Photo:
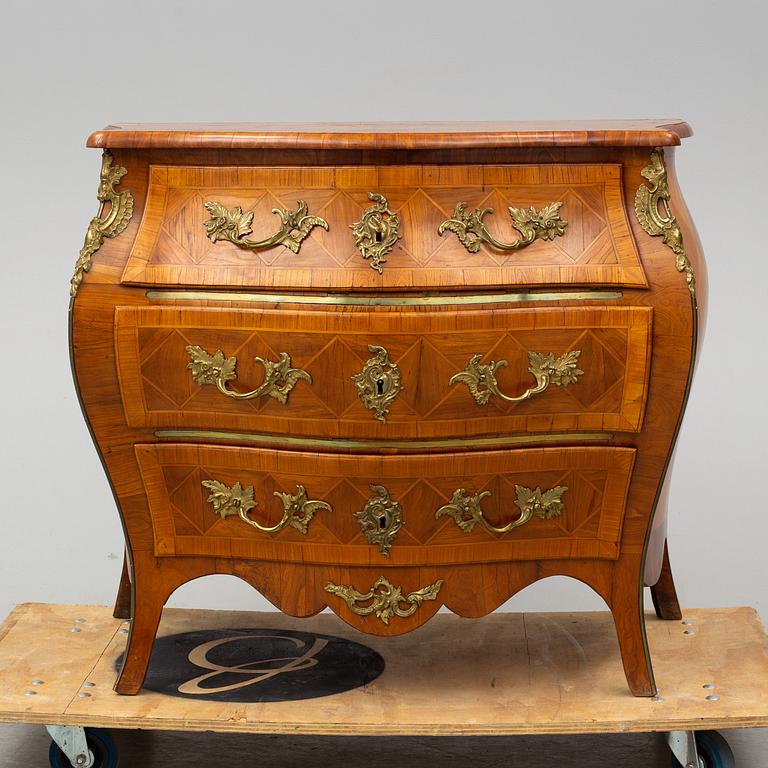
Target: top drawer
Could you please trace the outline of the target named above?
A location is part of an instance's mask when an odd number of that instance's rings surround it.
[[[618,164],[549,164],[545,165],[292,167],[279,168],[151,166],[147,201],[138,234],[122,277],[122,283],[148,285],[331,290],[396,290],[501,286],[579,285],[643,287],[648,286],[627,220]],[[273,211],[297,212],[299,200],[306,202],[307,216],[317,218],[303,222],[306,235],[259,249],[248,248],[242,241],[268,241],[281,230],[281,217]],[[377,240],[391,241],[391,248],[377,258]],[[378,213],[369,193],[381,196]],[[362,239],[364,255],[356,243],[356,231]],[[299,224],[301,211],[292,223]]]

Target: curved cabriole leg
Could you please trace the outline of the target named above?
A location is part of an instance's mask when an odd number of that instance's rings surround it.
[[[132,574],[135,590],[136,601],[133,607],[133,617],[123,664],[115,685],[115,690],[120,694],[134,695],[139,692],[145,678],[153,645],[164,605],[170,595],[184,581],[170,568],[162,566],[166,563],[159,564],[150,553],[134,553]]]
[[[656,584],[650,587],[653,604],[658,618],[666,620],[681,620],[682,616],[669,559],[668,544],[665,540],[662,568],[659,579]]]
[[[131,587],[130,574],[128,566],[127,551],[124,555],[122,571],[119,585],[114,607],[113,614],[114,618],[127,620],[131,618]]]
[[[642,567],[639,556],[629,561],[619,559],[614,569],[610,606],[618,637],[622,661],[628,685],[634,696],[654,696],[657,692],[647,645],[643,606],[643,591],[640,586]]]

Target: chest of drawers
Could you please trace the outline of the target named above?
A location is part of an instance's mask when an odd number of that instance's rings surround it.
[[[389,636],[416,629],[443,605],[465,617],[484,616],[533,581],[557,574],[579,579],[598,591],[613,613],[629,687],[636,696],[655,694],[642,611],[643,585],[652,586],[659,617],[679,617],[665,543],[667,474],[692,374],[707,285],[698,240],[673,175],[673,149],[691,130],[682,122],[639,121],[597,124],[528,124],[111,126],[90,136],[89,146],[104,148],[97,216],[92,220],[72,278],[71,333],[73,369],[83,408],[116,496],[129,553],[117,608],[133,619],[117,691],[130,694],[140,690],[163,605],[180,584],[207,574],[234,573],[290,615],[309,616],[328,606],[363,632]]]

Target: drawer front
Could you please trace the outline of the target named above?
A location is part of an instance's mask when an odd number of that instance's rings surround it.
[[[272,561],[385,567],[564,558],[617,559],[626,499],[636,450],[613,447],[580,447],[404,456],[353,456],[183,444],[138,445],[135,449],[149,502],[154,531],[156,556],[210,556]]]
[[[627,220],[619,164],[549,164],[545,165],[489,166],[289,167],[281,168],[151,166],[147,201],[137,238],[122,276],[123,284],[292,289],[391,290],[575,284],[647,287],[647,282]],[[384,196],[371,201],[369,194]]]
[[[218,430],[337,438],[414,439],[583,430],[638,431],[642,425],[651,349],[651,309],[614,307],[423,311],[292,311],[288,309],[196,309],[161,307],[117,307],[116,337],[119,378],[128,425],[140,427]],[[564,367],[548,377],[541,374],[548,361]],[[270,389],[270,370],[276,384]]]

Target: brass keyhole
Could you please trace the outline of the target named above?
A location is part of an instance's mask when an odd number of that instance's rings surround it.
[[[386,383],[383,378],[376,379],[376,391],[378,395],[383,395],[385,392],[385,387]]]
[[[388,521],[386,515],[382,515],[378,517],[379,527],[381,530],[385,530],[388,526]]]

